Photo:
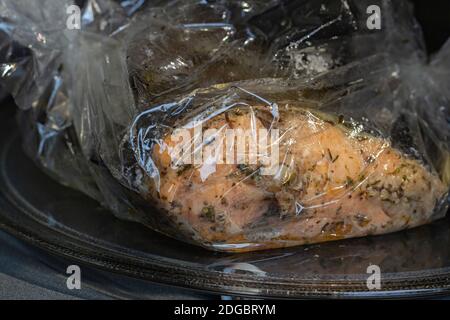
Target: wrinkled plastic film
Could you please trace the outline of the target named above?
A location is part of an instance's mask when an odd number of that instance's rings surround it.
[[[121,218],[139,221],[158,231],[214,250],[243,251],[281,247],[398,231],[432,221],[445,215],[449,182],[448,65],[448,44],[427,64],[420,35],[407,2],[378,1],[383,14],[382,30],[367,30],[366,1],[232,1],[147,3],[141,2],[87,1],[82,10],[82,30],[75,31],[55,26],[49,28],[40,15],[42,8],[32,10],[23,3],[3,0],[2,31],[2,85],[13,93],[23,111],[21,124],[29,154],[58,179],[95,197]],[[64,8],[54,5],[55,14],[64,17]]]

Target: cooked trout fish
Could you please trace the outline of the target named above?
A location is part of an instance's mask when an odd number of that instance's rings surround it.
[[[335,121],[325,120],[313,111],[292,105],[280,108],[278,116],[275,120],[265,107],[256,105],[228,110],[202,122],[202,133],[209,131],[214,133],[200,143],[201,149],[210,148],[209,158],[203,153],[203,161],[195,161],[195,153],[200,147],[194,145],[196,127],[184,126],[187,132],[183,137],[170,132],[161,138],[151,151],[154,163],[159,172],[158,183],[150,188],[150,197],[156,202],[156,206],[164,212],[183,230],[189,233],[193,239],[212,249],[238,252],[283,247],[392,232],[421,225],[432,220],[448,189],[437,174],[428,169],[418,160],[410,158],[395,148],[385,139],[348,128],[340,118]],[[265,141],[269,141],[262,157],[260,149],[251,149],[249,144],[267,133]],[[224,132],[238,132],[234,144],[226,144],[228,139]],[[270,153],[276,150],[276,157],[267,162]],[[227,154],[236,156],[232,161],[226,161]],[[220,160],[217,155],[219,148],[223,151]],[[253,155],[262,161],[250,161]],[[246,148],[239,147],[243,142]]]

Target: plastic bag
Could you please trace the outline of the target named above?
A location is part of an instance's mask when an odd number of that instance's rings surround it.
[[[417,226],[442,217],[447,209],[450,164],[449,147],[449,45],[428,63],[417,26],[412,18],[411,7],[404,1],[206,1],[174,1],[164,2],[88,0],[81,11],[81,30],[67,30],[69,1],[47,0],[40,4],[17,0],[0,0],[0,40],[2,87],[12,93],[21,109],[20,123],[27,152],[47,171],[62,182],[85,192],[110,208],[118,217],[138,221],[162,233],[215,250],[242,251],[281,247],[390,232]],[[380,9],[381,29],[368,28],[369,7]]]

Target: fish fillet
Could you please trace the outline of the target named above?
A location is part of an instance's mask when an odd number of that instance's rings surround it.
[[[261,164],[215,164],[205,177],[204,164],[175,165],[171,151],[179,141],[174,141],[169,131],[152,149],[152,156],[159,173],[159,187],[151,186],[149,196],[159,209],[166,213],[178,227],[196,241],[211,249],[238,252],[275,248],[387,233],[417,226],[431,221],[439,204],[447,191],[447,186],[418,160],[412,159],[393,147],[387,140],[347,128],[339,121],[325,120],[310,110],[295,106],[285,106],[280,111],[276,121],[264,106],[251,106],[226,111],[202,123],[202,130],[217,129],[220,133],[227,129],[241,129],[256,132],[262,128],[279,130],[277,171],[271,175],[261,175]]]

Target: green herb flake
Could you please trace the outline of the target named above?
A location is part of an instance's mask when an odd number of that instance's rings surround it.
[[[352,186],[354,183],[354,181],[351,177],[347,176],[346,179],[346,185],[348,186]]]
[[[203,207],[203,208],[200,215],[203,218],[205,218],[210,221],[213,222],[215,221],[215,210],[214,206],[210,206],[212,205],[208,206]]]
[[[177,172],[178,177],[179,176],[186,172],[188,170],[192,168],[192,165],[190,164],[186,164],[181,166],[180,167]]]
[[[328,147],[327,150],[328,156],[331,162],[333,159],[333,155],[332,155],[330,150]]]

